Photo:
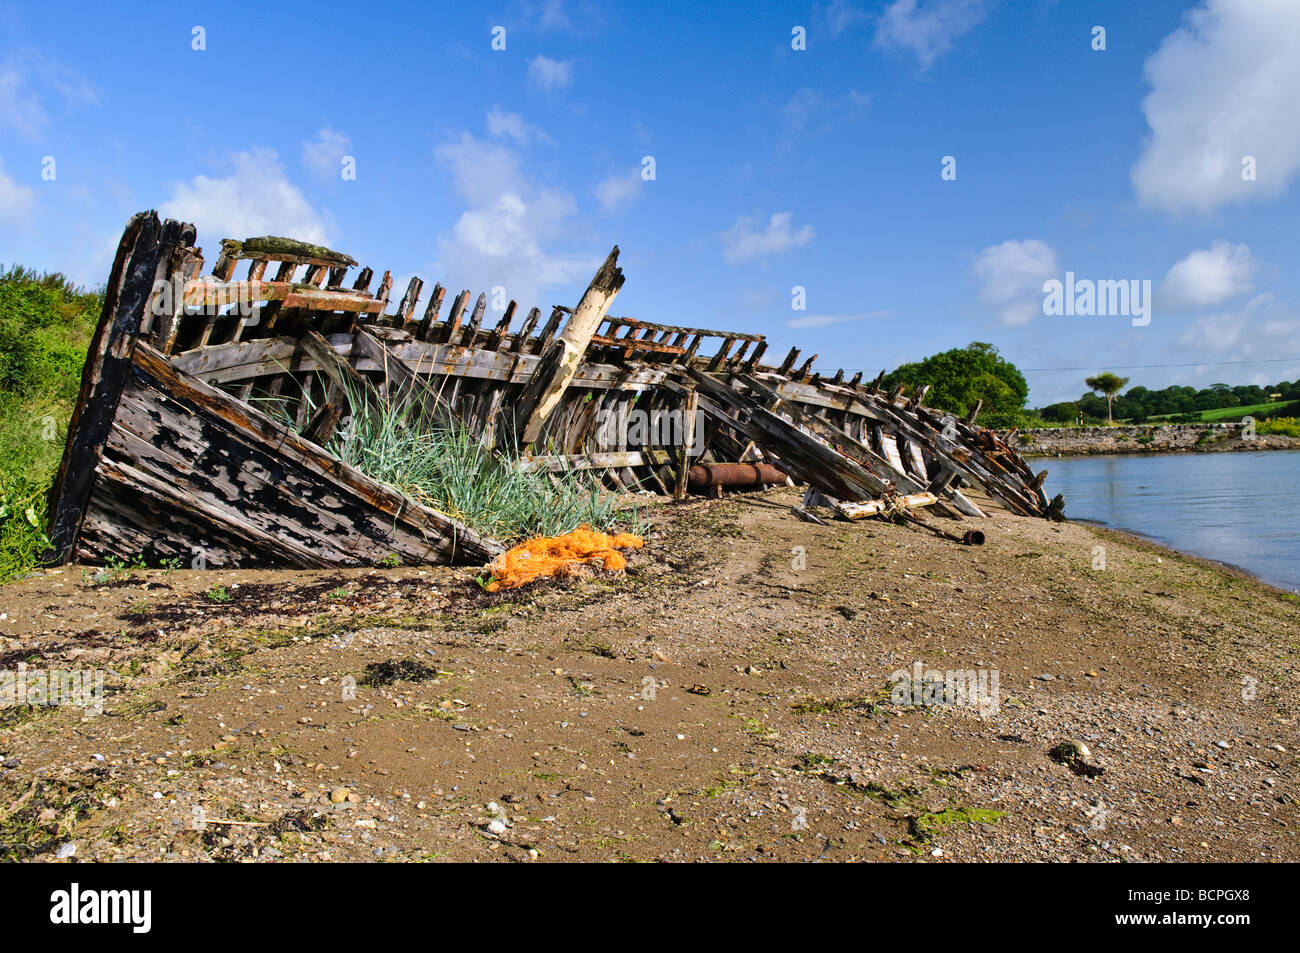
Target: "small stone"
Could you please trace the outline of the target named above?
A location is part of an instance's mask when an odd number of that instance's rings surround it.
[[[505,833],[507,829],[506,823],[499,818],[495,818],[487,826],[488,832],[494,835],[499,836]]]
[[[352,792],[348,789],[344,787],[337,787],[330,792],[330,801],[335,804],[339,804],[348,800]]]

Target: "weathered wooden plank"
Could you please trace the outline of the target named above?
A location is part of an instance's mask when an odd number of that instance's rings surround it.
[[[689,473],[691,457],[691,450],[695,442],[696,419],[699,411],[699,401],[697,392],[693,388],[687,395],[682,405],[682,443],[673,493],[674,499],[680,502],[684,500],[689,486]]]
[[[428,341],[433,330],[437,323],[439,314],[444,298],[445,290],[441,284],[436,283],[423,317],[415,334],[416,339],[423,341]]]
[[[334,402],[328,400],[312,414],[302,432],[303,438],[320,446],[325,446],[331,437],[342,415],[340,406]]]
[[[535,455],[518,458],[518,466],[523,470],[546,470],[552,472],[563,472],[571,470],[615,469],[668,464],[672,462],[673,456],[666,450],[645,449],[618,451],[598,451],[580,454]]]
[[[283,302],[283,308],[375,314],[383,311],[384,303],[362,293],[316,288],[309,285],[278,280],[272,281],[237,281],[222,283],[199,280],[186,283],[184,291],[184,303],[186,307],[201,307],[207,309],[216,309],[232,303],[245,302]]]
[[[296,240],[274,236],[259,236],[239,241],[231,239],[222,240],[222,256],[237,259],[271,260],[297,264],[350,267],[357,263],[351,256],[324,247]]]
[[[460,342],[464,346],[473,346],[484,317],[486,306],[486,293],[484,292],[479,295],[472,313],[470,321],[465,330]]]
[[[320,370],[346,393],[361,396],[378,406],[381,402],[378,394],[373,385],[347,362],[322,335],[315,331],[309,331],[299,339],[299,345],[316,363]]]
[[[516,301],[511,300],[505,309],[502,317],[489,336],[484,346],[485,350],[496,351],[507,334],[517,307]]]
[[[144,310],[158,278],[173,248],[193,243],[193,229],[168,220],[164,226],[153,212],[134,216],[125,229],[115,257],[100,318],[84,364],[78,400],[69,425],[68,438],[50,495],[49,561],[64,562],[71,556],[93,484],[93,475],[107,439],[127,377]]]
[[[539,436],[543,425],[558,405],[565,390],[574,378],[590,341],[624,282],[623,272],[617,265],[619,249],[615,246],[594,277],[559,337],[539,355],[538,364],[516,402],[515,415],[508,427],[502,429],[502,439],[523,446],[531,445]]]
[[[403,329],[411,320],[423,287],[423,281],[418,277],[412,277],[397,310],[394,326]]]
[[[514,352],[524,352],[534,329],[540,317],[540,309],[534,306],[529,312],[522,327],[515,337],[509,349]]]
[[[136,421],[158,420],[169,414],[169,430],[184,432],[191,443],[184,453],[190,469],[170,472],[174,479],[188,478],[210,504],[212,487],[204,481],[235,463],[239,476],[230,488],[239,492],[238,499],[226,501],[245,520],[275,520],[280,534],[313,536],[312,527],[331,513],[347,531],[341,538],[317,540],[323,546],[336,544],[356,562],[389,546],[400,546],[403,554],[423,558],[484,560],[502,551],[500,544],[484,538],[441,513],[424,507],[367,477],[321,449],[230,396],[175,371],[162,355],[141,343],[131,358],[141,387],[155,391],[155,406]],[[267,492],[278,487],[284,496],[277,508],[252,505],[241,487],[250,479]],[[313,514],[302,509],[311,502]]]
[[[735,390],[707,375],[688,368],[684,372],[700,392],[731,411],[729,419],[724,421],[761,445],[769,446],[777,455],[777,465],[796,478],[825,490],[840,499],[856,499],[869,498],[890,489],[890,485],[843,455]],[[707,413],[710,409],[702,401],[701,406]]]
[[[441,341],[448,343],[455,343],[458,337],[464,311],[467,306],[470,295],[469,290],[463,290],[454,301],[440,336]]]
[[[874,476],[888,480],[896,489],[906,492],[913,492],[925,489],[924,485],[911,478],[903,467],[896,467],[887,459],[846,431],[819,417],[809,414],[792,402],[783,403],[780,394],[752,376],[739,375],[738,379],[755,393],[768,399],[768,410],[788,414],[796,425],[804,428],[836,450],[847,455]]]
[[[549,348],[559,327],[560,322],[568,310],[557,306],[553,308],[551,315],[530,352],[538,356]]]
[[[386,378],[398,386],[388,388],[389,399],[395,399],[399,407],[405,408],[414,405],[422,416],[432,417],[442,403],[440,398],[417,372],[383,342],[363,328],[357,328],[354,337],[354,347],[357,352],[383,368]]]
[[[837,513],[847,519],[856,520],[878,515],[895,503],[899,503],[910,508],[916,508],[933,505],[938,502],[938,498],[930,492],[921,492],[899,496],[892,499],[881,499],[862,502],[837,502],[834,508]]]

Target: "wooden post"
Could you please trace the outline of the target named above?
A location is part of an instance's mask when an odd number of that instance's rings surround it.
[[[624,276],[617,264],[619,249],[615,246],[596,274],[562,331],[542,352],[532,375],[521,393],[515,409],[514,424],[501,430],[503,442],[514,439],[522,450],[537,440],[545,423],[558,405],[567,387],[574,377],[591,339],[624,282]]]
[[[69,424],[69,435],[49,499],[51,545],[45,561],[63,563],[71,558],[102,451],[110,433],[130,367],[143,316],[154,294],[157,281],[171,278],[167,271],[176,249],[194,244],[193,228],[170,220],[161,224],[155,212],[133,216],[123,233],[106,290],[102,312],[84,364],[78,401]]]
[[[698,411],[698,394],[693,388],[687,391],[682,407],[682,419],[681,432],[682,446],[679,458],[677,477],[673,492],[674,499],[678,502],[684,501],[688,489],[691,447],[694,442],[694,433]]]

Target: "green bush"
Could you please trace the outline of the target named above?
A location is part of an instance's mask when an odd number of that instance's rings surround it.
[[[1258,422],[1256,428],[1256,434],[1276,434],[1291,437],[1300,438],[1300,419],[1291,416],[1290,418],[1276,418]]]
[[[1051,426],[1036,414],[1023,411],[1005,411],[1001,412],[982,413],[976,417],[976,425],[997,430],[1046,428]]]
[[[46,546],[46,496],[63,451],[68,421],[79,390],[82,363],[102,306],[102,293],[88,293],[58,274],[40,275],[19,266],[0,271],[0,584],[34,567]]]

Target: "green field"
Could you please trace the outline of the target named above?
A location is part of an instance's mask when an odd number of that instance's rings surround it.
[[[1199,412],[1199,422],[1208,423],[1239,419],[1244,416],[1257,416],[1269,413],[1287,406],[1293,401],[1277,401],[1250,405],[1220,408],[1206,410]],[[1168,414],[1149,417],[1148,421],[1157,421],[1166,420],[1172,417],[1181,415]]]

